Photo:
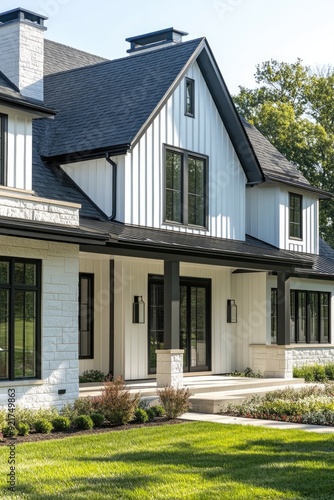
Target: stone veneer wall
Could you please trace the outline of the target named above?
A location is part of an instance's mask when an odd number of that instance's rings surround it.
[[[51,223],[69,226],[79,226],[79,211],[80,205],[76,204],[46,199],[32,196],[20,190],[0,188],[0,216],[5,217],[36,221],[36,222]]]
[[[67,244],[0,236],[0,256],[32,258],[42,260],[42,306],[41,310],[42,360],[42,380],[12,381],[0,381],[0,407],[7,407],[7,394],[9,388],[16,388],[16,405],[35,408],[53,405],[60,408],[68,401],[72,401],[78,397],[79,390],[78,377],[79,370],[78,351],[78,263],[79,249],[77,245]],[[59,389],[65,389],[67,394],[61,395],[57,394]]]
[[[334,345],[321,346],[313,344],[300,344],[296,345],[283,346],[271,345],[251,345],[252,357],[252,369],[255,371],[260,371],[267,377],[288,378],[292,377],[293,368],[306,365],[319,364],[334,363]]]

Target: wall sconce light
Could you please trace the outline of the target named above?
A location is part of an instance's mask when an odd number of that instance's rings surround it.
[[[235,304],[235,300],[229,299],[227,301],[227,322],[230,323],[237,323],[237,305]]]
[[[133,309],[133,323],[145,323],[145,304],[142,299],[142,296],[134,296]]]

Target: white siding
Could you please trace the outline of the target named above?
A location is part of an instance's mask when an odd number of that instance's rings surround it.
[[[103,158],[103,159],[92,160],[63,165],[62,168],[74,181],[96,204],[104,213],[110,216],[112,212],[112,184],[113,166]],[[120,221],[124,221],[124,157],[120,156],[111,158],[117,164],[117,196],[116,219]]]
[[[7,161],[8,165],[7,178],[7,186],[9,187],[27,190],[32,190],[32,120],[31,115],[1,106],[0,107],[0,113],[8,114],[8,146]]]
[[[94,274],[94,359],[87,359],[79,360],[79,370],[80,374],[84,371],[94,369],[102,371],[106,374],[109,372],[109,333],[110,329],[109,325],[110,299],[109,289],[110,263],[109,259],[92,254],[86,257],[80,256],[79,269],[81,273],[89,273]]]
[[[319,250],[319,240],[318,233],[319,229],[318,216],[319,210],[317,197],[309,193],[294,189],[289,189],[282,186],[269,186],[265,184],[264,185],[246,189],[246,233],[259,239],[285,250],[318,254]],[[300,240],[289,238],[289,192],[291,192],[302,195],[303,203],[302,228],[302,234],[303,238]]]
[[[236,369],[243,370],[247,367],[251,367],[252,363],[252,352],[249,345],[256,344],[266,344],[266,339],[267,319],[268,313],[270,319],[270,301],[266,300],[266,273],[260,272],[258,273],[244,273],[232,275],[232,293],[238,307],[238,319],[237,323],[232,325],[234,330],[234,337],[237,345],[236,350],[237,355],[236,360]]]
[[[172,230],[243,240],[245,233],[245,185],[246,179],[235,152],[197,63],[193,63],[186,76],[195,79],[195,118],[185,117],[184,112],[184,79],[180,84],[134,148],[126,157],[125,172],[125,223],[158,228],[167,228]],[[163,224],[164,171],[163,144],[176,147],[208,156],[209,181],[209,204],[208,231]]]
[[[115,257],[115,264],[115,375],[123,375],[126,380],[147,378],[148,370],[148,286],[148,274],[154,274],[163,275],[163,262]],[[212,356],[212,373],[219,373],[230,372],[234,367],[233,361],[235,354],[235,343],[231,325],[226,322],[226,309],[227,299],[231,298],[230,287],[230,270],[205,266],[197,266],[181,264],[180,275],[211,279],[212,287],[212,305],[211,312],[212,344],[211,348]],[[132,307],[134,295],[141,295],[146,305],[146,319],[145,324],[132,324]]]

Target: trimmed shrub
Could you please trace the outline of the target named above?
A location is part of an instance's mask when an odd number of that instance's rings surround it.
[[[155,416],[158,417],[162,417],[164,414],[164,410],[162,406],[160,405],[152,405],[151,408],[154,413]]]
[[[18,435],[20,436],[24,436],[29,434],[30,430],[30,428],[28,424],[22,422],[18,424],[17,423],[17,427]]]
[[[3,438],[4,437],[14,437],[18,435],[18,431],[14,425],[10,425],[6,424],[2,429]]]
[[[139,423],[146,423],[148,420],[148,416],[147,411],[141,408],[137,408],[134,413],[134,422]]]
[[[106,383],[101,395],[93,399],[93,406],[95,410],[102,413],[107,421],[111,424],[121,425],[130,422],[133,418],[136,407],[137,408],[140,398],[140,394],[138,393],[132,395],[125,385],[122,377],[118,377],[114,381]]]
[[[176,418],[186,412],[191,408],[191,404],[189,400],[191,394],[188,388],[180,388],[167,387],[158,390],[157,393],[159,397],[167,418],[172,419]]]
[[[43,419],[38,420],[34,423],[34,427],[37,433],[39,433],[48,434],[52,432],[53,426],[51,422],[44,418],[45,419],[41,418]]]
[[[92,419],[94,426],[95,427],[100,427],[103,425],[104,421],[105,420],[103,415],[102,414],[97,412],[94,412],[90,414],[90,418]]]
[[[156,416],[154,410],[151,408],[147,408],[149,409],[145,410],[148,418],[149,423],[150,422],[154,420]]]
[[[89,415],[78,415],[74,420],[74,422],[73,422],[76,428],[82,430],[87,430],[92,429],[94,425],[93,421]]]
[[[4,426],[5,428],[5,426],[7,422],[7,415],[6,410],[3,409],[2,411],[0,408],[0,432]]]
[[[69,418],[65,416],[56,416],[52,421],[52,423],[54,430],[59,432],[64,431],[68,431],[71,427],[71,422]]]
[[[249,366],[242,371],[239,371],[235,370],[235,371],[228,374],[228,375],[232,376],[241,377],[260,378],[263,378],[263,376],[260,371],[256,372],[254,372]]]
[[[334,380],[334,363],[329,363],[331,364],[327,364],[323,367],[325,368],[325,373],[328,380]]]
[[[300,367],[295,367],[293,370],[293,376],[296,378],[304,378],[306,382],[325,382],[327,379],[325,367],[324,365],[314,364],[312,365],[307,365]]]
[[[42,419],[45,419],[51,422],[58,414],[57,409],[53,408],[45,408],[35,409],[23,408],[17,407],[15,411],[15,416],[16,426],[20,423],[24,423],[28,424],[30,428],[34,428],[35,422]]]
[[[99,382],[103,382],[106,378],[105,374],[101,371],[97,370],[85,370],[79,377],[79,383]]]

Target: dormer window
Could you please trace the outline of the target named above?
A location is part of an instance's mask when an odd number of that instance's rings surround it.
[[[297,194],[289,193],[289,237],[291,238],[302,239],[302,196]]]
[[[185,115],[190,117],[194,117],[194,113],[195,87],[195,81],[189,78],[185,78]]]
[[[8,119],[7,115],[0,114],[0,185],[5,185],[7,180],[6,178],[7,168],[7,129]]]

